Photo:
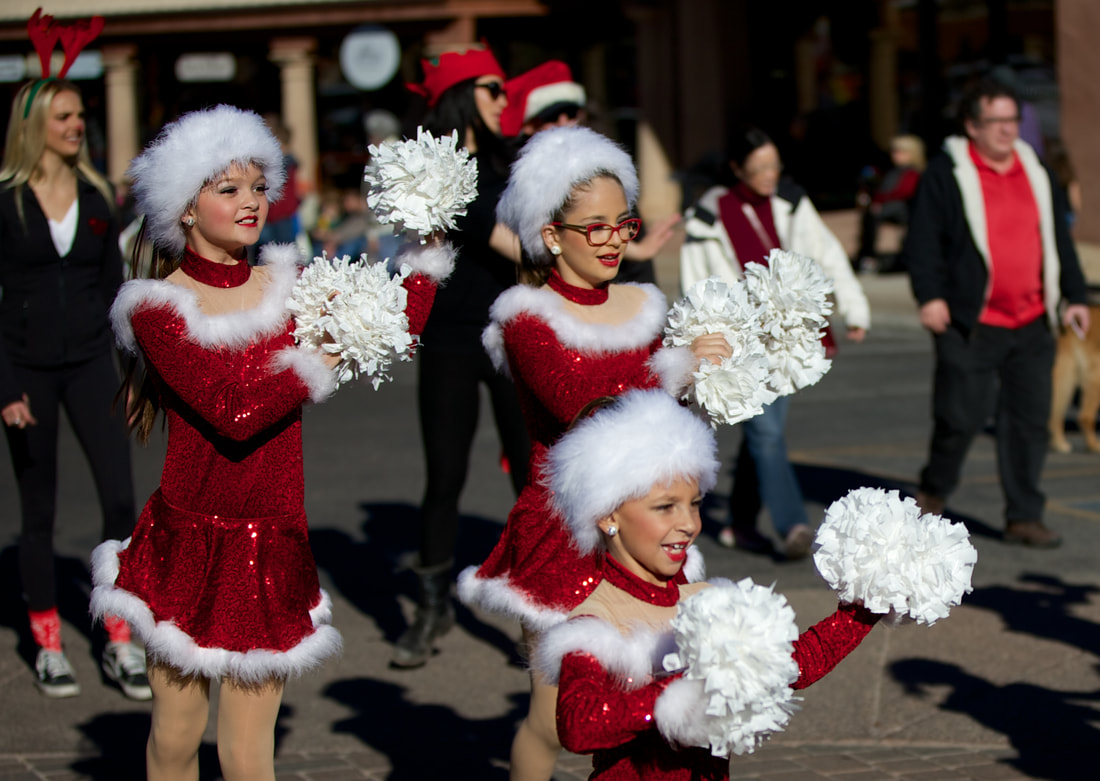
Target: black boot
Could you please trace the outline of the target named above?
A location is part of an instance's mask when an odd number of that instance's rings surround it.
[[[402,668],[415,668],[424,665],[432,653],[434,640],[443,635],[453,627],[455,619],[454,610],[450,594],[452,561],[427,568],[419,568],[415,570],[419,578],[421,594],[414,621],[397,641],[391,661],[392,666]]]

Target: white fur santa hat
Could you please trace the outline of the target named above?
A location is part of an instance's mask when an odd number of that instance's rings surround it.
[[[214,107],[185,114],[164,127],[156,139],[130,165],[126,175],[132,180],[137,210],[146,216],[147,231],[156,245],[175,255],[182,253],[185,245],[185,236],[181,221],[183,213],[198,196],[203,186],[235,164],[248,165],[254,163],[262,170],[267,181],[269,202],[277,200],[285,180],[282,147],[258,114],[227,105]]]
[[[538,132],[525,144],[512,167],[507,186],[497,205],[497,219],[519,236],[523,249],[536,265],[550,265],[554,261],[541,236],[542,227],[550,223],[569,199],[576,186],[608,174],[617,178],[624,188],[628,209],[633,210],[638,196],[639,184],[634,165],[628,153],[619,145],[591,129],[577,126],[553,128]]]
[[[658,390],[632,390],[617,398],[614,403],[581,420],[548,451],[544,478],[550,493],[551,505],[570,530],[581,553],[591,553],[601,545],[597,523],[627,501],[646,496],[655,485],[666,485],[678,479],[695,479],[701,492],[709,491],[715,484],[719,467],[716,438],[708,425],[665,392]]]

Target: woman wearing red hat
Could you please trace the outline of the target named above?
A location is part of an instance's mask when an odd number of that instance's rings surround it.
[[[420,353],[418,399],[427,476],[422,512],[419,560],[415,567],[420,583],[420,597],[414,622],[397,641],[392,661],[395,666],[406,668],[422,666],[431,655],[433,642],[451,628],[455,619],[451,597],[453,554],[458,528],[458,501],[467,475],[470,450],[477,423],[480,384],[486,385],[514,490],[518,494],[526,480],[529,444],[514,386],[509,378],[496,372],[481,343],[481,332],[489,321],[489,308],[499,294],[517,282],[517,264],[503,253],[515,239],[496,222],[496,204],[505,186],[512,154],[500,135],[501,115],[507,105],[503,71],[488,48],[475,47],[463,52],[447,52],[434,61],[423,60],[424,82],[407,86],[425,98],[429,109],[422,125],[436,136],[458,133],[459,141],[478,161],[478,195],[458,222],[459,231],[447,236],[457,251],[456,267],[446,286],[440,289],[423,335]]]

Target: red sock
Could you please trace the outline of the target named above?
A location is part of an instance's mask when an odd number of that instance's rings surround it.
[[[42,611],[27,610],[33,639],[38,646],[46,650],[58,652],[62,651],[61,638],[61,623],[57,608],[53,607]]]
[[[103,623],[108,635],[109,642],[116,643],[127,643],[131,642],[131,631],[128,623],[124,620],[116,616],[108,614],[104,616]]]

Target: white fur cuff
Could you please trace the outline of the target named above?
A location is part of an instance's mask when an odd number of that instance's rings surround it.
[[[272,357],[271,366],[276,371],[292,370],[310,390],[310,399],[316,403],[323,401],[333,394],[336,388],[336,372],[326,365],[320,353],[312,350],[295,347],[286,347]]]
[[[661,379],[662,388],[678,399],[692,382],[692,375],[696,368],[696,359],[689,347],[663,347],[655,352],[649,360],[650,369]]]
[[[403,264],[409,266],[413,272],[427,277],[437,284],[444,282],[454,270],[456,252],[453,246],[448,241],[437,245],[422,245],[414,243],[406,246],[399,254],[396,260],[396,267],[400,268]]]
[[[681,746],[708,747],[709,743],[705,716],[706,700],[702,681],[681,678],[669,684],[657,698],[654,708],[654,719],[661,735],[670,742]]]

